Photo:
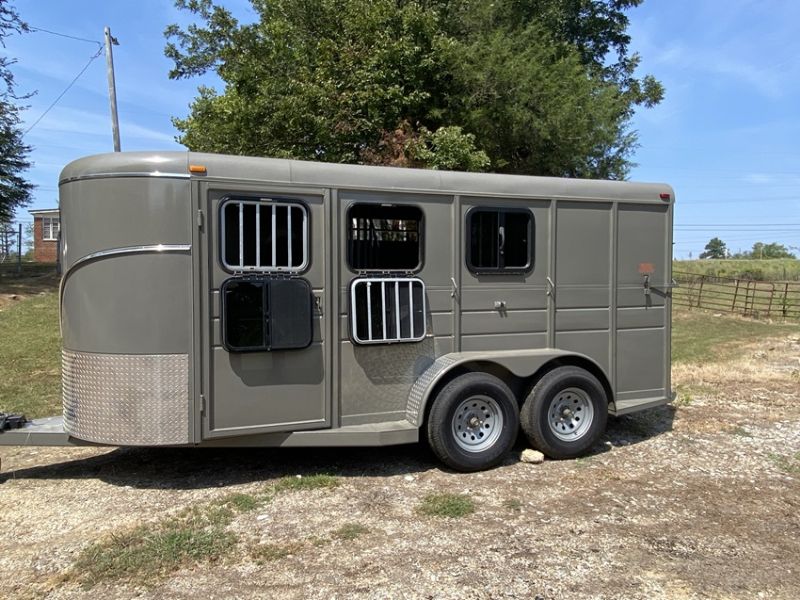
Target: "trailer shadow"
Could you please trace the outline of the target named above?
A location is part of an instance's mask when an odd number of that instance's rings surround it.
[[[636,444],[658,436],[672,430],[675,416],[676,408],[670,404],[619,417],[609,417],[607,428],[602,440],[609,443],[613,446],[624,446]]]
[[[285,476],[306,475],[323,473],[343,477],[384,477],[413,473],[438,468],[438,462],[422,444],[403,446],[371,448],[120,448],[99,455],[0,473],[0,484],[12,479],[97,479],[113,485],[147,489],[201,489],[265,481]]]
[[[443,468],[425,445],[421,444],[367,448],[118,448],[103,454],[0,473],[0,485],[11,479],[98,479],[112,485],[146,489],[168,489],[185,490],[210,488],[266,481],[281,477],[324,473],[342,477],[386,477],[416,473]],[[596,455],[609,451],[609,446],[624,446],[636,444],[658,436],[672,429],[675,409],[669,405],[652,410],[609,420],[607,432],[590,453]],[[514,464],[518,459],[519,451],[526,447],[522,435],[504,464]]]

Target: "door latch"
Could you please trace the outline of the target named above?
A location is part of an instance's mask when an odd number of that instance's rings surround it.
[[[546,290],[546,295],[549,296],[553,296],[555,291],[555,285],[552,279],[548,276],[546,278],[547,287]]]

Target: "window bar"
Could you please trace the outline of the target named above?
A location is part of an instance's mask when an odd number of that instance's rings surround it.
[[[367,290],[367,312],[368,320],[367,318],[368,328],[368,340],[371,341],[373,340],[372,329],[372,321],[371,298],[371,282],[366,282]]]
[[[287,250],[288,262],[287,267],[290,269],[293,263],[292,260],[292,213],[293,209],[291,206],[287,206]]]
[[[243,230],[244,226],[243,221],[243,210],[244,204],[240,202],[239,205],[239,265],[240,269],[244,269],[244,253],[243,249],[244,243],[244,234]]]
[[[261,263],[260,233],[260,203],[256,203],[255,233],[256,237],[256,267],[260,269]]]
[[[410,326],[410,337],[412,340],[415,336],[414,333],[414,315],[413,292],[413,281],[409,281],[408,284],[409,306]]]
[[[397,279],[395,282],[395,319],[396,327],[395,338],[399,340],[402,336],[401,337],[400,320],[400,315],[399,282]]]
[[[382,310],[382,316],[381,320],[382,322],[383,340],[387,340],[387,335],[386,320],[386,300],[385,296],[386,288],[386,282],[382,280],[381,285],[381,292],[382,296],[381,300]]]
[[[302,219],[302,229],[303,251],[302,264],[306,264],[308,257],[307,255],[308,251],[308,241],[307,237],[308,233],[307,226],[307,212],[301,209]]]
[[[276,253],[276,232],[277,228],[276,219],[276,207],[274,203],[272,206],[271,228],[271,232],[272,238],[271,237],[272,247],[272,267],[275,268],[277,264],[276,262],[277,258]]]

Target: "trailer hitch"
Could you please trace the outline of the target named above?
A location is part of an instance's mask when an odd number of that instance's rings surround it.
[[[0,432],[10,429],[16,429],[20,428],[29,421],[27,419],[24,415],[12,414],[0,412]]]

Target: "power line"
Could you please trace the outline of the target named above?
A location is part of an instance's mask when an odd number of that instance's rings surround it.
[[[61,37],[75,40],[80,41],[97,44],[102,47],[102,42],[85,38],[83,38],[46,29],[29,25],[29,29],[34,32],[41,32]]]
[[[29,128],[25,131],[23,135],[27,135],[50,111],[72,87],[88,68],[94,60],[98,58],[102,53],[103,49],[101,45],[97,52],[89,60],[86,64],[80,71],[59,95]]]

